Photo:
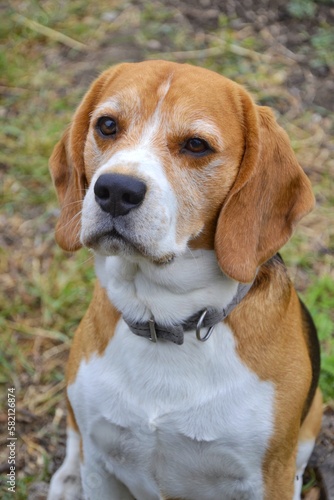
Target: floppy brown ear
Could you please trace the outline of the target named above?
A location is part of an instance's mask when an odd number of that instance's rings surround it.
[[[245,151],[237,178],[222,208],[218,219],[215,238],[215,249],[220,267],[230,277],[241,282],[251,282],[255,277],[257,268],[275,254],[289,239],[297,222],[313,208],[314,200],[310,182],[296,160],[287,135],[277,123],[269,108],[256,106],[245,92],[241,95],[244,113]]]
[[[82,201],[88,184],[86,180],[84,158],[84,149],[90,121],[90,115],[94,107],[100,98],[104,89],[116,74],[118,66],[106,71],[95,81],[86,94],[75,114],[72,122],[63,135],[62,139],[57,143],[51,156],[49,164],[51,173],[57,193],[61,209],[61,213],[56,226],[56,240],[60,247],[68,251],[75,251],[81,247],[80,239],[81,217]]]
[[[51,156],[49,164],[61,209],[60,215],[57,222],[55,236],[57,242],[62,249],[69,251],[75,251],[81,247],[79,238],[80,228],[80,216],[83,198],[86,184],[83,166],[79,163],[75,168],[70,153],[70,126],[64,133],[61,140],[57,143]]]

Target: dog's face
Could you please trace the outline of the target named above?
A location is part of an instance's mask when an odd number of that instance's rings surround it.
[[[231,97],[230,82],[225,82],[224,94],[217,93],[217,85],[223,78],[214,76],[217,82],[212,82],[205,71],[195,68],[191,74],[186,67],[174,67],[167,64],[150,64],[137,67],[128,64],[114,74],[91,114],[85,149],[85,171],[89,187],[83,202],[81,234],[81,243],[105,255],[123,252],[129,255],[143,254],[154,262],[163,263],[184,252],[189,242],[197,238],[217,216],[219,209],[234,181],[242,158],[244,143],[240,109],[234,109],[227,103]]]
[[[215,248],[222,270],[239,281],[251,281],[259,265],[277,251],[290,235],[295,222],[312,207],[313,198],[308,181],[295,159],[285,134],[277,125],[268,109],[255,106],[248,94],[239,86],[227,79],[204,69],[159,61],[121,65],[107,71],[93,84],[76,113],[71,126],[55,149],[51,161],[51,169],[62,207],[56,235],[61,246],[67,250],[76,249],[82,244],[103,255],[121,254],[133,259],[144,257],[157,264],[166,264],[190,248]]]

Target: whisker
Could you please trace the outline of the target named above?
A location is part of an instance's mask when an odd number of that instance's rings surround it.
[[[197,267],[198,270],[200,267],[198,260],[194,254],[192,249],[189,246],[187,247],[189,251],[192,258],[194,259],[196,267]]]
[[[74,219],[79,218],[77,226],[78,226],[81,220],[82,209],[79,212],[74,215],[71,219],[64,224],[60,226],[59,225],[59,229],[64,229],[68,226],[73,223]]]
[[[88,263],[92,261],[94,261],[94,255],[90,255],[89,257],[82,262],[83,265]]]
[[[80,226],[81,220],[78,220],[76,223],[75,228],[74,226],[74,231],[77,231],[78,230]]]
[[[70,202],[65,205],[62,206],[62,209],[65,209],[70,206],[78,204],[80,205],[82,204],[82,200],[78,200],[76,201]]]

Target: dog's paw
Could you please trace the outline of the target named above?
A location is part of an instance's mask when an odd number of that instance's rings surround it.
[[[52,478],[48,495],[47,500],[83,500],[83,494],[81,482],[80,471],[72,471],[66,470],[62,467],[57,471]]]

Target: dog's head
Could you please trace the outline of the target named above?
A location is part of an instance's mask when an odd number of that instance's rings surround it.
[[[50,162],[51,170],[61,207],[61,212],[56,231],[56,239],[63,249],[73,251],[84,245],[103,255],[124,254],[134,259],[144,257],[158,264],[166,264],[189,248],[215,249],[220,266],[227,275],[241,282],[252,281],[258,266],[270,258],[289,238],[297,221],[312,209],[313,197],[309,181],[296,160],[286,134],[277,124],[269,108],[256,106],[244,88],[217,74],[201,68],[160,61],[118,65],[106,71],[93,83],[75,114],[71,124],[54,150]]]

